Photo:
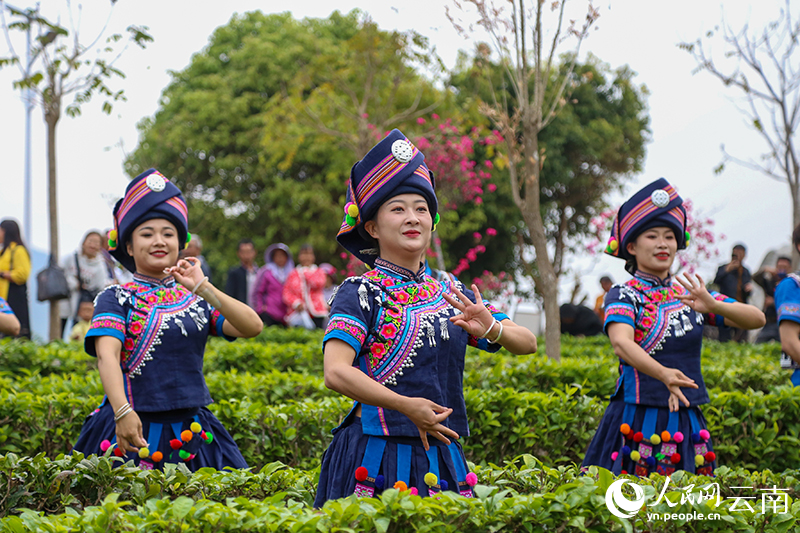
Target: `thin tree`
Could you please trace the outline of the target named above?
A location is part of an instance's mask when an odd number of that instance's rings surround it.
[[[566,103],[571,75],[581,45],[599,14],[589,0],[586,13],[578,20],[565,20],[567,0],[512,0],[496,4],[492,1],[467,0],[454,3],[465,14],[462,4],[470,4],[475,8],[476,24],[485,31],[504,68],[509,89],[483,105],[482,111],[502,134],[506,146],[513,199],[520,210],[535,250],[536,272],[534,276],[537,292],[543,297],[545,314],[545,349],[548,356],[559,361],[561,348],[558,296],[558,276],[548,248],[547,237],[540,199],[541,186],[540,177],[545,168],[545,154],[538,137]],[[471,36],[471,24],[465,24],[448,10],[448,17],[461,35]],[[573,46],[566,60],[568,68],[560,68],[558,51],[568,40]]]
[[[751,29],[747,23],[738,32],[723,20],[721,26],[692,42],[679,43],[679,47],[692,55],[698,65],[694,72],[706,71],[721,81],[725,86],[739,89],[744,95],[744,106],[739,107],[749,126],[758,133],[767,145],[767,150],[758,160],[737,158],[726,151],[722,144],[723,161],[716,169],[717,174],[722,171],[727,161],[732,161],[745,167],[756,170],[773,179],[787,184],[791,194],[793,219],[791,231],[800,224],[800,155],[794,138],[800,122],[800,55],[796,54],[800,48],[800,20],[793,19],[790,2],[786,1],[777,18],[759,30]],[[725,66],[720,66],[714,59],[710,46],[714,38],[721,39],[723,46],[719,51]],[[793,261],[796,266],[800,258],[797,250],[793,248]]]
[[[49,234],[51,257],[59,258],[58,231],[56,140],[56,127],[61,117],[64,97],[74,93],[74,100],[63,109],[71,118],[80,115],[81,105],[88,102],[97,94],[104,98],[101,110],[110,115],[113,102],[126,100],[122,90],[114,90],[106,83],[115,77],[124,78],[125,74],[113,66],[131,42],[143,48],[152,40],[146,27],[132,25],[127,28],[128,40],[122,46],[123,34],[115,33],[104,38],[111,16],[111,10],[103,28],[88,45],[80,42],[80,24],[82,7],[78,5],[76,18],[70,2],[66,2],[69,18],[68,28],[49,21],[35,9],[19,10],[0,1],[0,15],[3,30],[11,55],[0,59],[0,67],[15,64],[19,66],[21,78],[13,83],[15,88],[29,89],[37,105],[42,109],[47,129]],[[36,35],[31,55],[31,62],[24,68],[12,44],[11,31],[30,31]],[[49,337],[51,341],[59,338],[60,328],[58,301],[50,303]],[[16,20],[8,24],[5,17],[6,8]]]

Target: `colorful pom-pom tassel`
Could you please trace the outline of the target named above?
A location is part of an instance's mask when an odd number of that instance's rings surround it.
[[[681,458],[680,454],[676,452],[671,455],[670,459],[673,464],[678,464],[681,460]]]
[[[348,226],[352,226],[351,227],[356,225],[356,219],[352,217],[348,214],[349,215],[345,215],[345,221]]]
[[[639,452],[634,450],[630,453],[630,457],[634,462],[638,462],[640,460],[641,456]]]
[[[625,469],[621,470],[621,475],[626,475],[628,474],[627,470],[623,470]]]
[[[118,447],[114,449],[114,455],[118,457],[123,457],[125,454],[121,448]]]
[[[186,244],[188,244],[192,239],[192,234],[188,232],[187,231],[187,235]]]
[[[418,496],[418,489],[415,487],[413,487],[409,489],[410,494],[416,496]]]
[[[705,460],[704,456],[699,454],[697,456],[696,454],[695,460],[696,466],[701,466],[704,464]]]
[[[670,433],[670,432],[666,430],[661,433],[661,440],[666,443],[670,441],[672,437]]]
[[[202,425],[197,422],[193,422],[190,426],[191,431],[194,433],[201,433],[202,431]]]
[[[710,437],[710,433],[707,429],[703,429],[699,431],[699,437],[705,441],[708,441]]]
[[[380,474],[376,476],[375,481],[375,485],[376,489],[380,490],[384,488],[385,480],[384,476]]]
[[[154,462],[158,462],[162,461],[163,457],[163,456],[162,452],[158,451],[157,451],[152,454],[152,459]]]
[[[651,444],[656,445],[660,444],[661,443],[661,439],[659,435],[657,434],[653,434],[652,436],[651,434],[650,440]]]
[[[700,435],[698,432],[694,432],[691,436],[693,444],[694,443],[700,443],[701,441]]]
[[[206,436],[206,443],[209,444],[213,442],[214,438],[213,434],[209,431],[207,431],[205,432]]]
[[[634,442],[638,443],[642,441],[644,437],[642,432],[636,432],[633,437]]]
[[[147,447],[143,447],[139,449],[138,453],[139,457],[143,459],[149,457],[150,453],[149,449]]]
[[[620,427],[620,432],[625,435],[627,435],[631,430],[630,426],[627,424],[623,423]]]
[[[690,242],[691,238],[689,231],[685,231],[685,244],[688,246]]]
[[[705,461],[710,463],[716,460],[716,454],[712,451],[708,451],[704,456]]]
[[[181,439],[183,442],[187,442],[187,443],[192,440],[193,435],[192,431],[188,430],[184,430],[181,434]]]
[[[362,482],[366,480],[368,476],[368,469],[362,466],[359,466],[355,471],[355,477],[357,481]]]
[[[610,241],[608,246],[612,252],[616,251],[618,248],[618,241],[615,239],[614,239]]]
[[[657,453],[655,456],[658,461],[661,461],[665,459],[666,457],[665,455],[661,453]]]
[[[677,432],[673,435],[673,439],[676,443],[680,443],[683,442],[684,438],[684,436],[681,431]]]
[[[404,481],[398,481],[394,484],[393,488],[394,488],[400,491],[405,491],[409,489]]]
[[[432,487],[438,484],[438,477],[433,473],[431,472],[427,472],[424,477],[424,481],[428,486]]]
[[[191,456],[191,455],[188,451],[181,449],[179,452],[179,456],[182,460],[187,461]]]
[[[473,472],[471,472],[466,475],[466,481],[469,486],[474,486],[476,485],[478,480],[477,475]]]
[[[111,446],[111,444],[109,440],[106,439],[101,442],[100,447],[101,450],[104,454]]]
[[[183,444],[181,440],[177,439],[171,439],[169,443],[171,448],[174,450],[179,450],[182,446]]]
[[[109,248],[113,249],[117,247],[118,234],[116,230],[111,230],[108,235],[108,242]]]
[[[434,221],[433,219],[434,225],[437,225],[440,221],[440,213],[439,215],[438,211],[434,217]]]
[[[196,454],[191,454],[188,459],[188,461],[189,461],[193,460],[196,456]]]
[[[618,456],[618,452],[616,451],[615,451],[611,453],[611,460],[614,461],[616,460]]]
[[[646,462],[648,466],[652,468],[653,467],[656,465],[656,461],[655,457],[651,456],[650,456],[646,458]]]
[[[347,215],[355,219],[357,216],[358,218],[359,211],[358,206],[354,203],[349,203],[346,207],[345,211]]]
[[[449,486],[448,482],[446,480],[442,479],[439,481],[442,492],[443,491],[448,490]]]
[[[629,446],[623,446],[621,450],[622,455],[625,456],[629,455],[631,452],[631,450]]]

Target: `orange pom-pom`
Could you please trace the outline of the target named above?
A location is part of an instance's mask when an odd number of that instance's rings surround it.
[[[630,433],[631,429],[629,425],[625,423],[623,423],[620,427],[620,432],[626,435],[629,433]]]
[[[162,452],[158,451],[157,451],[152,454],[152,460],[155,462],[159,462],[163,459],[163,455]]]
[[[665,430],[661,434],[661,438],[662,442],[669,442],[671,439],[671,433]]]
[[[193,434],[191,430],[184,430],[181,434],[181,440],[185,442],[188,442],[192,440]]]
[[[398,481],[394,484],[394,488],[400,491],[404,491],[408,490],[407,484],[403,481]]]

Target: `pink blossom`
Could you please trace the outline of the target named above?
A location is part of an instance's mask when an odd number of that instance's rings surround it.
[[[497,234],[497,230],[493,228],[488,228],[486,231],[487,235],[492,236],[496,236]]]
[[[417,119],[417,123],[420,124],[420,125],[425,123],[426,122],[424,118],[420,117]]]
[[[432,114],[432,118],[433,120],[437,120],[439,119],[439,115],[435,113]]]
[[[364,113],[360,116],[365,119],[369,117],[369,114],[368,113]]]
[[[482,198],[480,197],[476,197],[475,200],[474,200],[477,205],[481,205],[483,202]]]
[[[473,238],[477,241],[481,240],[482,236],[481,233],[477,232],[474,232],[473,234]]]
[[[490,193],[491,192],[495,192],[497,188],[497,186],[496,185],[492,183],[493,184],[489,184],[487,187]]]
[[[493,164],[491,160],[486,160],[484,163],[487,168],[493,168]]]

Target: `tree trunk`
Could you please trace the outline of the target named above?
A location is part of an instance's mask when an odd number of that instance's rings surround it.
[[[436,231],[434,231],[432,237],[433,242],[437,260],[437,269],[444,272],[446,269],[443,252],[440,239],[439,239]]]
[[[48,168],[48,196],[50,255],[59,260],[58,239],[58,218],[56,180],[56,127],[60,113],[49,108],[45,113],[47,128]],[[53,341],[61,338],[61,323],[59,311],[59,301],[51,301],[49,312],[49,340]]]

